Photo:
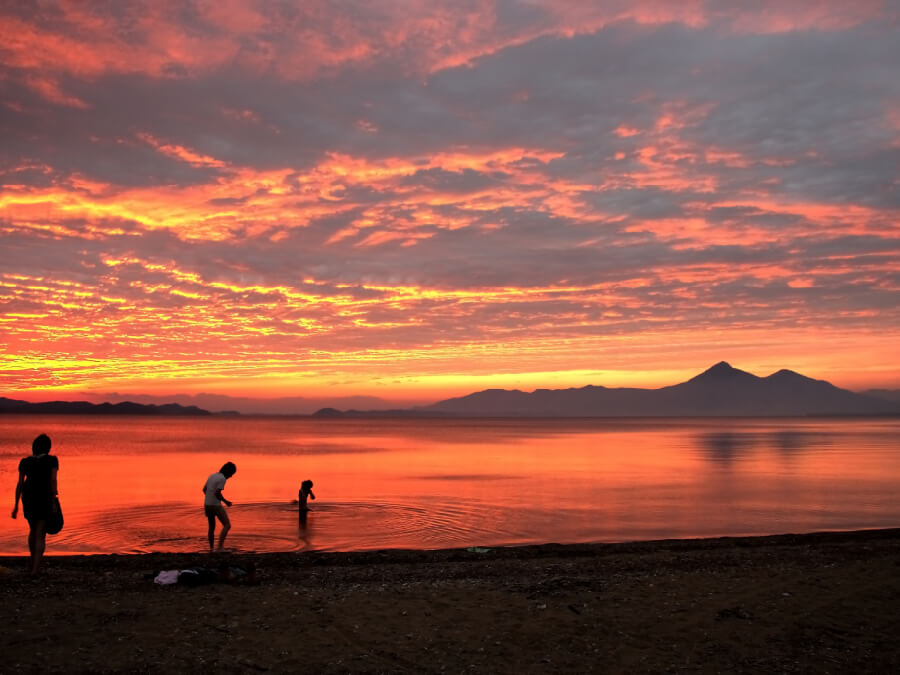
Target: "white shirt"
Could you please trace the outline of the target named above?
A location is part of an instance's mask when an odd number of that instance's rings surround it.
[[[217,490],[223,490],[225,486],[226,480],[225,476],[220,472],[215,472],[209,476],[206,483],[204,504],[217,506],[221,503],[217,496]]]

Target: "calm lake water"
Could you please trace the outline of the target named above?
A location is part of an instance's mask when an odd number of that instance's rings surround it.
[[[38,432],[50,434],[60,462],[59,489],[67,524],[61,534],[47,538],[49,554],[204,550],[206,544],[201,488],[208,475],[230,459],[239,468],[224,492],[234,503],[229,546],[244,551],[349,550],[388,548],[433,548],[557,542],[597,542],[891,527],[900,526],[900,419],[343,420],[276,418],[187,418],[36,416],[0,416],[0,485],[7,495],[7,514],[0,519],[0,554],[26,554],[27,523],[9,518],[19,461]],[[316,500],[304,528],[297,523],[296,500],[299,483],[308,477],[315,481]]]

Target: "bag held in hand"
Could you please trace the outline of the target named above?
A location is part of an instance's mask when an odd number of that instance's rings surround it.
[[[56,534],[60,532],[64,524],[64,519],[60,503],[58,498],[55,498],[55,509],[51,513],[47,521],[46,528],[46,532],[49,534]]]

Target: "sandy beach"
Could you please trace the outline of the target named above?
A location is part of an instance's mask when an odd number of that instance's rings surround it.
[[[229,672],[652,672],[675,671],[734,672],[897,672],[900,667],[900,529],[873,531],[619,544],[559,545],[471,550],[279,554],[165,554],[48,557],[42,577],[28,577],[25,558],[0,558],[0,598],[4,628],[0,638],[5,672],[188,672],[202,669]],[[257,569],[255,585],[158,586],[152,581],[155,571],[221,563]]]

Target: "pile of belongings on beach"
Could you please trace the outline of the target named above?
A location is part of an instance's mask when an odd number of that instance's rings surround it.
[[[255,570],[252,565],[247,569],[233,565],[223,565],[216,569],[200,566],[194,566],[178,570],[165,570],[154,572],[153,577],[154,583],[161,586],[181,585],[190,586],[197,586],[218,583],[241,584],[255,584]]]

